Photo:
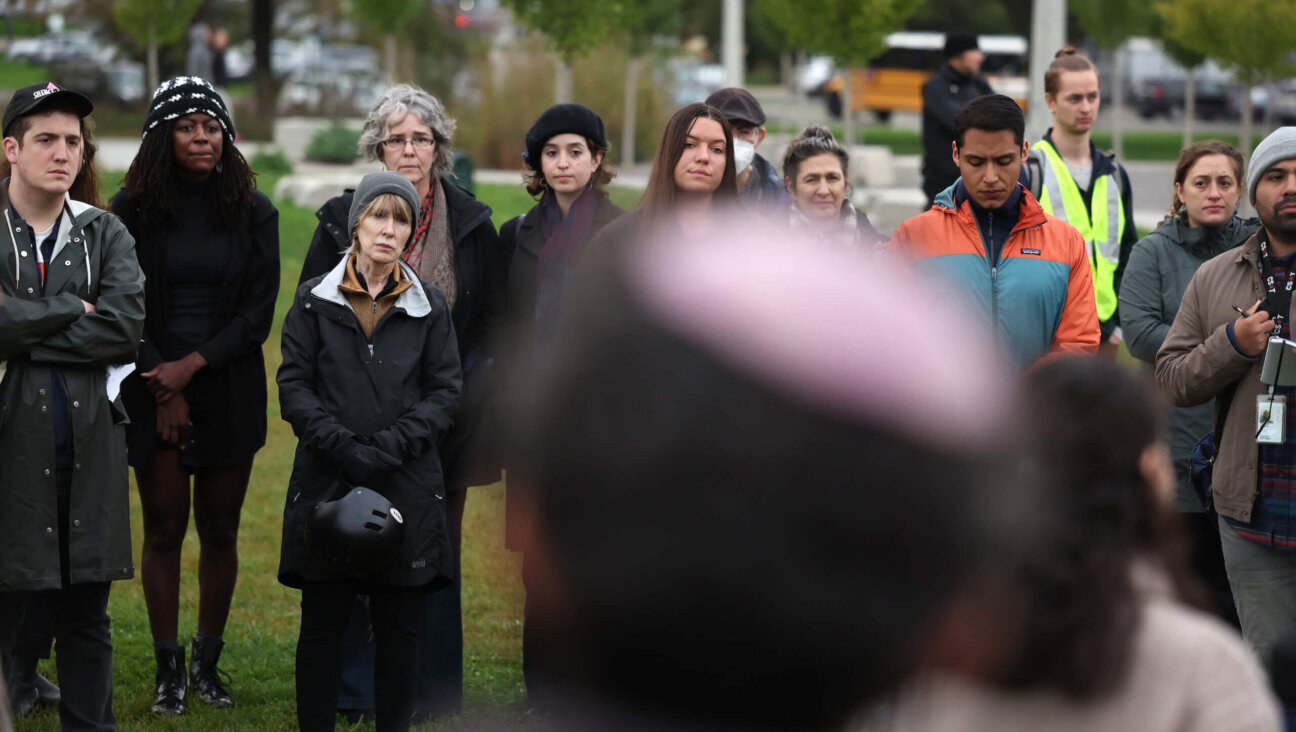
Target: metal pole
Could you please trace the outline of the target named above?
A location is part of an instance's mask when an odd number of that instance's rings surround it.
[[[1041,138],[1053,122],[1044,99],[1044,74],[1054,55],[1066,43],[1067,0],[1032,0],[1032,27],[1030,43],[1029,88],[1029,106],[1027,112],[1027,138],[1032,142]]]
[[[734,87],[742,87],[745,82],[745,74],[743,58],[744,36],[744,0],[724,0],[722,22],[722,61],[725,71],[726,85]]]

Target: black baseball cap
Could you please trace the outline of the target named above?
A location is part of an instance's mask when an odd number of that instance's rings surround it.
[[[705,103],[719,110],[731,124],[740,121],[759,127],[765,123],[766,117],[759,103],[746,89],[730,87],[715,92],[708,97]]]
[[[91,114],[94,105],[89,98],[78,92],[60,87],[52,82],[41,82],[17,90],[10,99],[3,114],[3,135],[8,136],[12,123],[19,118],[35,112],[57,100],[68,104],[79,117],[83,118]]]

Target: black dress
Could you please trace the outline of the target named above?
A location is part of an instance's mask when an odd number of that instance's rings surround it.
[[[250,218],[225,232],[212,228],[208,213],[208,183],[180,183],[179,222],[173,227],[145,221],[125,191],[119,192],[109,203],[136,239],[136,252],[146,277],[146,322],[134,373],[124,381],[121,393],[131,421],[127,431],[128,461],[134,467],[151,467],[157,448],[166,446],[156,438],[156,404],[139,374],[198,350],[208,362],[183,391],[193,424],[180,459],[189,471],[221,467],[248,459],[265,443],[267,398],[265,366],[261,348],[270,331],[279,281],[277,210],[263,194],[254,190]]]

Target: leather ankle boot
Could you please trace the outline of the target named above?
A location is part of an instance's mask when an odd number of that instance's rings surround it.
[[[172,649],[154,647],[157,669],[155,678],[156,690],[152,711],[156,714],[168,716],[176,716],[184,713],[187,679],[184,667],[184,649],[179,647]]]
[[[232,707],[234,703],[231,695],[225,685],[228,681],[228,675],[218,669],[217,665],[224,643],[220,636],[210,636],[194,635],[192,642],[191,660],[189,667],[190,683],[199,699],[218,708]]]

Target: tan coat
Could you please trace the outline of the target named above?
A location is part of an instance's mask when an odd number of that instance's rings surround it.
[[[1212,258],[1199,269],[1188,286],[1172,327],[1156,356],[1156,379],[1162,391],[1175,406],[1195,406],[1220,395],[1232,383],[1239,382],[1226,419],[1213,472],[1212,496],[1217,513],[1248,523],[1258,491],[1257,471],[1258,455],[1255,412],[1256,397],[1268,389],[1260,380],[1262,358],[1246,358],[1231,345],[1225,326],[1239,317],[1233,306],[1248,308],[1264,295],[1258,270],[1259,248],[1257,235],[1252,235],[1239,247]]]

